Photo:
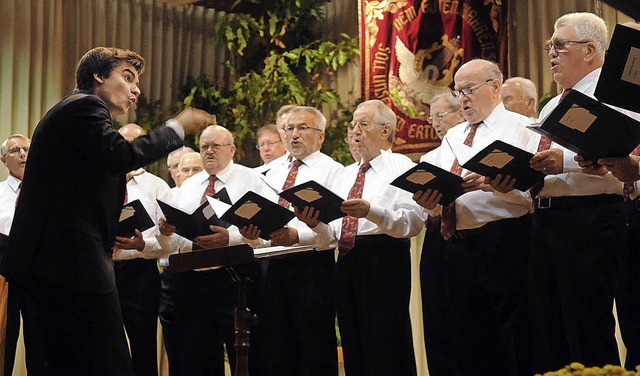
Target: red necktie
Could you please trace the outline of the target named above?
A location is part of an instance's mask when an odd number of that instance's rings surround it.
[[[297,175],[299,166],[303,164],[302,160],[295,159],[293,162],[286,179],[284,184],[282,188],[283,191],[290,188],[294,185]],[[278,199],[278,204],[286,208],[289,208],[290,204],[288,201],[281,197]]]
[[[455,201],[454,201],[448,205],[443,207],[441,217],[441,233],[444,239],[447,240],[453,235],[456,230],[456,220]],[[479,124],[481,123],[469,125],[469,132],[464,142],[465,145],[471,146]],[[450,170],[450,172],[460,176],[462,172],[462,168],[456,158]]]
[[[626,202],[630,199],[630,195],[635,191],[634,184],[633,182],[624,182],[623,193],[623,195]],[[632,152],[630,155],[636,156],[640,155],[640,145],[638,145]]]
[[[339,256],[341,257],[354,248],[358,222],[358,218],[349,216],[345,216],[342,221],[341,236],[339,243]],[[372,166],[367,162],[360,165],[356,179],[348,195],[347,199],[358,199],[362,197],[363,190],[365,179],[365,172]]]
[[[544,151],[549,150],[552,142],[553,141],[545,136],[541,136],[541,138],[538,145],[537,152],[541,152]],[[530,194],[533,200],[537,196],[542,189],[544,185],[544,181],[540,181],[530,188]],[[568,93],[572,89],[564,89],[561,95],[558,103],[562,102]]]
[[[209,196],[211,197],[215,195],[216,191],[215,190],[215,181],[217,180],[217,176],[215,175],[210,175],[209,178],[209,182],[207,187],[203,194],[202,198],[201,199],[200,204],[202,204],[206,201],[206,197]]]

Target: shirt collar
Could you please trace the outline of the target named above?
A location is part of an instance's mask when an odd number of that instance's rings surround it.
[[[224,184],[227,180],[232,171],[232,167],[234,163],[233,161],[230,161],[228,165],[223,169],[217,173],[215,174],[218,180],[220,180]]]
[[[146,171],[143,171],[143,172],[139,174],[132,177],[131,181],[134,181],[136,184],[140,184],[143,178],[143,175],[145,175]]]
[[[503,103],[501,102],[500,102],[485,119],[481,121],[479,126],[482,126],[482,124],[488,128],[490,128],[495,124],[499,122],[500,120],[499,118],[501,113],[502,113],[506,110]],[[465,131],[468,131],[470,124],[467,124]]]
[[[380,154],[370,161],[369,162],[370,166],[371,164],[371,169],[376,173],[382,169],[385,163],[385,158],[387,158],[390,154],[391,153],[385,150],[381,150]],[[359,167],[362,163],[362,162],[358,165]]]
[[[586,75],[574,85],[572,89],[574,89],[583,93],[590,90],[589,89],[592,85],[596,84],[600,75],[602,68],[597,68]]]
[[[306,157],[302,159],[302,162],[309,167],[311,167],[321,159],[321,153],[319,150],[312,153]],[[291,164],[288,165],[291,166]]]
[[[12,190],[17,193],[20,185],[21,184],[21,180],[17,179],[17,178],[11,175],[10,174],[7,178],[7,183]]]

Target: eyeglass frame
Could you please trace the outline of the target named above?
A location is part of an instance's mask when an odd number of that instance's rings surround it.
[[[352,120],[348,125],[348,130],[353,131],[354,131],[356,126],[360,127],[362,130],[366,130],[370,129],[373,124],[379,125],[379,127],[383,127],[389,124],[379,124],[375,123],[363,122],[367,125],[363,125],[361,121],[354,121]]]
[[[313,127],[312,127],[305,125],[294,126],[292,125],[286,125],[283,129],[286,135],[287,134],[292,134],[295,129],[297,129],[299,133],[304,134],[306,134],[313,130],[320,132],[324,132],[325,131],[319,128]]]
[[[21,151],[25,151],[23,152],[28,153],[30,149],[30,146],[21,147],[17,146],[7,150],[7,155],[12,154],[19,154],[20,152]]]
[[[588,40],[581,41],[571,40],[565,40],[561,38],[556,38],[555,40],[551,39],[547,40],[544,45],[544,49],[547,54],[551,51],[552,47],[556,52],[566,52],[568,49],[565,47],[572,44],[583,44],[588,43],[594,41]],[[562,48],[555,47],[558,43],[562,43]]]
[[[212,151],[217,153],[218,152],[224,147],[229,146],[234,144],[232,143],[225,144],[221,144],[211,143],[213,144],[208,144],[200,145],[199,148],[201,152],[204,151],[208,150],[210,148]]]
[[[271,147],[278,143],[282,142],[282,140],[277,140],[279,141],[275,141],[271,142],[272,141],[261,143],[263,144],[256,144],[255,146],[257,150],[261,150],[263,148],[268,146]]]
[[[450,113],[453,113],[453,111],[443,111],[445,112],[440,112],[438,113],[434,116],[429,116],[427,119],[429,123],[433,124],[433,121],[434,119],[441,120],[447,115]]]
[[[486,84],[495,80],[490,78],[481,83],[471,86],[472,87],[463,88],[459,90],[453,90],[452,89],[451,94],[454,98],[458,98],[462,96],[462,95],[467,96],[472,95],[475,90]]]

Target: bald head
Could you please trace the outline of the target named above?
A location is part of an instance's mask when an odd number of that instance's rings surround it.
[[[145,130],[137,124],[133,123],[129,123],[117,130],[126,140],[130,142],[134,140],[139,137],[147,134]]]
[[[534,83],[530,80],[523,77],[514,77],[505,81],[502,87],[501,96],[503,104],[507,110],[519,113],[525,116],[532,118],[536,117],[537,99],[537,91]]]
[[[179,174],[180,186],[188,178],[202,171],[204,168],[202,160],[200,154],[195,152],[191,152],[189,153],[185,153],[182,157],[179,164]]]

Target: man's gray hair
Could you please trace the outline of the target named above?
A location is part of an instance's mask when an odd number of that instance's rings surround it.
[[[579,41],[592,41],[596,44],[596,48],[601,58],[604,58],[606,49],[608,34],[607,26],[603,19],[592,13],[586,12],[578,12],[566,14],[557,19],[554,25],[554,30],[567,26],[573,28]]]
[[[313,107],[307,106],[298,106],[288,111],[289,117],[287,120],[287,125],[290,118],[294,113],[305,112],[310,113],[314,115],[314,126],[324,132],[326,127],[326,119],[322,112],[317,109]]]
[[[429,105],[431,106],[438,101],[442,99],[444,100],[452,112],[455,111],[459,110],[461,107],[460,101],[449,93],[444,93],[435,96],[430,100]]]
[[[30,142],[31,140],[27,137],[21,134],[12,134],[5,140],[4,141],[0,147],[0,154],[3,158],[7,156],[9,151],[7,145],[9,140],[17,138],[21,138],[26,140]]]
[[[373,106],[376,110],[372,120],[381,126],[390,125],[391,129],[391,133],[388,139],[389,142],[393,142],[395,135],[396,130],[397,118],[394,112],[382,101],[377,99],[373,99],[360,103],[357,107],[355,111],[358,111],[358,109],[369,106]]]

